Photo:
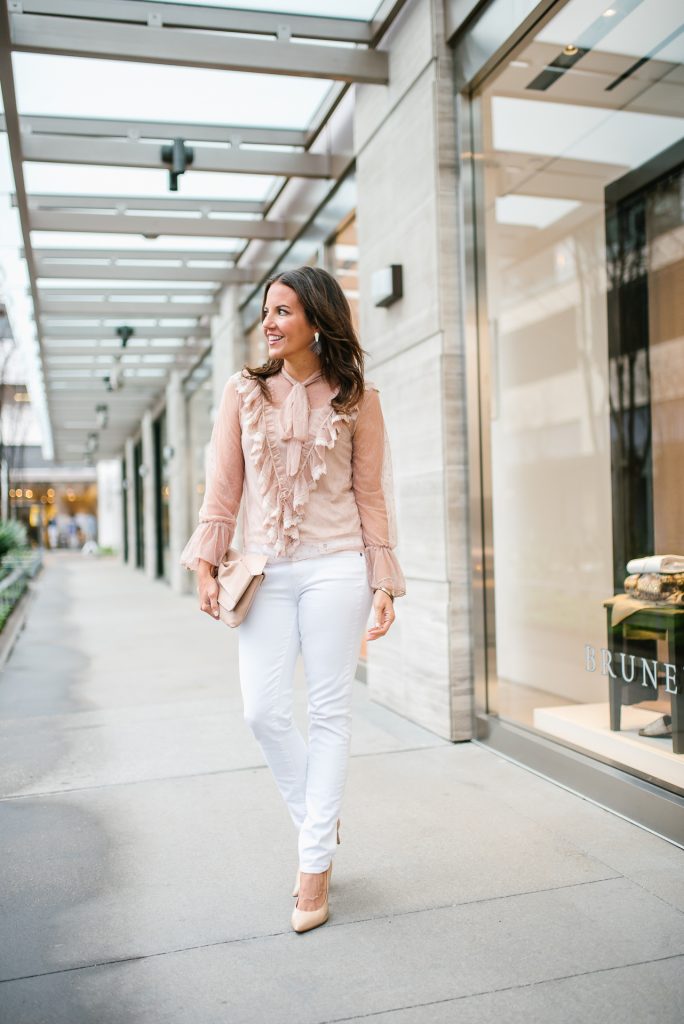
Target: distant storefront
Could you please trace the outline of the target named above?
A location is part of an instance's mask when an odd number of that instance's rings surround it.
[[[14,464],[7,474],[7,515],[20,521],[26,526],[30,545],[50,548],[81,548],[85,542],[97,538],[98,491],[95,468],[57,466],[42,459],[39,447],[27,446],[21,450],[21,459],[14,458]]]

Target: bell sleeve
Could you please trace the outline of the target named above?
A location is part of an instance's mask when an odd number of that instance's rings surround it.
[[[405,578],[394,550],[397,538],[390,446],[377,389],[368,384],[360,406],[353,435],[352,468],[352,485],[360,517],[369,582],[373,590],[381,586],[390,591],[395,598],[406,594]]]
[[[206,460],[206,476],[204,498],[198,514],[199,522],[182,552],[179,560],[186,568],[195,571],[199,568],[199,558],[217,566],[232,543],[242,496],[244,480],[244,463],[239,415],[239,398],[232,380],[228,380],[225,385],[212,429]]]

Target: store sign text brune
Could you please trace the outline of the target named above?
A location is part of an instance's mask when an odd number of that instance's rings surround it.
[[[624,652],[615,652],[600,647],[601,674],[617,679],[621,679],[624,683],[637,683],[647,688],[658,689],[658,664],[664,668],[665,691],[672,694],[684,693],[684,686],[677,681],[677,668],[675,664],[625,654]],[[591,672],[597,671],[596,649],[591,645],[585,643],[585,670]],[[641,672],[637,672],[637,662],[641,662]]]

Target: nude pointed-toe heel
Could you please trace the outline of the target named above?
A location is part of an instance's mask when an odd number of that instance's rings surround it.
[[[295,883],[293,888],[292,895],[293,897],[297,897],[299,893],[300,876],[300,872],[298,868],[296,875]],[[341,842],[340,835],[339,831],[341,822],[338,817],[337,824],[337,844],[339,845]],[[331,872],[332,875],[332,869]]]
[[[291,923],[294,930],[299,933],[309,930],[323,924],[328,920],[329,914],[329,906],[328,897],[330,877],[332,872],[332,859],[325,873],[326,877],[325,884],[325,898],[322,906],[312,911],[299,910],[296,904],[292,912],[291,919]]]

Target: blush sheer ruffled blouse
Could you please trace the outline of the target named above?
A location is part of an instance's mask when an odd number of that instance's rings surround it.
[[[188,569],[197,570],[199,558],[217,566],[233,541],[242,500],[243,552],[267,553],[269,560],[300,559],[343,550],[364,551],[371,588],[385,587],[396,597],[405,595],[405,579],[394,550],[397,540],[390,448],[377,387],[367,380],[363,397],[349,413],[337,413],[330,403],[336,392],[318,371],[300,383],[283,368],[267,380],[271,401],[264,397],[257,380],[238,370],[225,384],[208,447],[205,491],[198,522],[179,559]]]

